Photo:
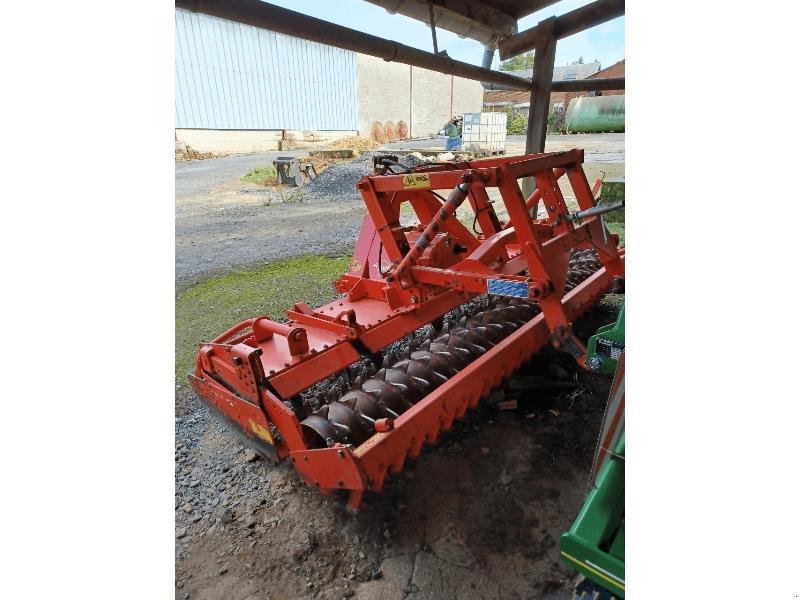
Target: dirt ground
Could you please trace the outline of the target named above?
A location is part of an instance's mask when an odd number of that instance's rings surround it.
[[[354,598],[361,599],[540,598],[552,600],[571,597],[576,577],[558,558],[558,537],[573,521],[583,501],[589,469],[611,378],[581,371],[565,356],[548,350],[522,368],[521,373],[546,375],[553,387],[495,392],[398,476],[389,480],[382,494],[368,495],[360,513],[351,515],[303,484],[288,463],[273,465],[253,456],[240,442],[218,423],[194,397],[182,398],[189,408],[176,416],[176,598],[225,599]],[[178,238],[176,276],[180,282],[238,264],[296,253],[298,228],[302,240],[317,240],[320,246],[299,248],[303,253],[329,251],[334,243],[351,252],[362,213],[358,204],[279,205],[280,216],[264,215],[257,200],[247,199],[232,176],[204,174],[206,181],[182,196],[176,175],[176,229],[182,232]],[[620,298],[610,295],[576,324],[577,333],[584,338],[614,319]],[[617,153],[623,141],[614,139],[596,147],[599,154]],[[496,402],[516,397],[518,410],[500,411]],[[623,164],[598,162],[589,168],[623,168]],[[319,233],[329,228],[339,233],[331,238]],[[202,161],[208,164],[242,157]]]
[[[235,266],[279,258],[285,258],[302,254],[347,253],[351,252],[364,213],[363,206],[355,202],[342,202],[335,199],[319,202],[281,202],[281,196],[275,188],[267,188],[242,182],[241,177],[256,167],[270,165],[279,152],[207,160],[191,163],[176,163],[176,279],[180,284],[193,278],[224,272]],[[303,152],[281,152],[280,155],[297,155]],[[292,192],[286,189],[286,198]]]

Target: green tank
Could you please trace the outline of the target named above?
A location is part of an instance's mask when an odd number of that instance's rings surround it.
[[[625,98],[624,94],[620,95],[584,97],[575,98],[569,102],[565,119],[565,132],[574,133],[625,132]]]

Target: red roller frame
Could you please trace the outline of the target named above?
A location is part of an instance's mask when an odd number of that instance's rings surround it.
[[[605,231],[599,215],[574,224],[557,181],[565,174],[581,211],[595,206],[595,198],[582,169],[583,150],[485,159],[416,169],[410,173],[366,176],[357,184],[367,209],[349,271],[334,283],[344,297],[315,310],[300,302],[287,312],[288,322],[279,324],[264,316],[242,322],[201,347],[191,383],[201,398],[258,449],[280,459],[289,457],[305,480],[325,493],[349,489],[349,508],[357,509],[365,490],[380,491],[388,473],[398,473],[407,459],[417,458],[424,443],[432,443],[472,406],[546,344],[562,345],[571,339],[571,324],[609,289],[614,277],[624,277],[624,250],[617,248],[617,237]],[[390,430],[378,433],[359,446],[339,445],[321,449],[309,448],[290,400],[302,391],[436,319],[487,290],[489,285],[508,284],[541,306],[542,312],[398,417]],[[576,248],[595,248],[603,268],[565,295],[565,282],[570,252]],[[461,183],[482,233],[476,235],[443,208],[457,205],[463,198],[445,205],[433,190],[449,193]],[[533,176],[537,185],[536,196],[548,214],[543,220],[530,216],[531,198],[524,198],[517,180]],[[501,223],[486,188],[497,188],[510,220]],[[409,202],[420,223],[417,227],[400,225],[401,204]]]

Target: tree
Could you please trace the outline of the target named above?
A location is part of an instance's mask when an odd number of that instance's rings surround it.
[[[499,71],[507,71],[531,69],[534,63],[534,51],[530,51],[500,62]]]
[[[584,64],[584,60],[582,56],[580,56],[577,60],[571,63],[572,65],[583,64]]]
[[[524,115],[518,112],[512,107],[507,107],[505,110],[507,117],[507,135],[524,135],[527,131],[528,118]]]

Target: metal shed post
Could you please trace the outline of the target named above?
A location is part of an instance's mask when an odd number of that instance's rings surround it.
[[[552,17],[539,23],[537,27],[539,34],[536,39],[530,98],[526,143],[526,154],[537,153],[544,151],[550,95],[553,83],[553,76],[557,39],[554,33],[555,29],[556,18]],[[528,197],[535,190],[535,184],[530,178],[526,178],[523,183],[523,193]],[[538,201],[533,209],[538,209]]]

